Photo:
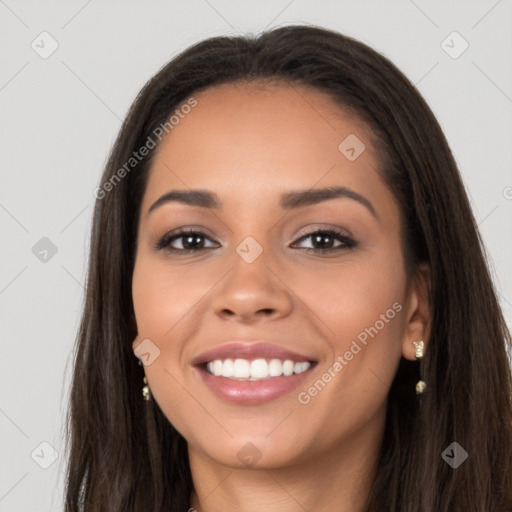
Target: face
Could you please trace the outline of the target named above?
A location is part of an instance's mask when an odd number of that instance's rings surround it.
[[[380,437],[384,423],[387,395],[401,356],[414,360],[413,342],[425,336],[424,307],[421,289],[406,279],[402,250],[399,206],[380,176],[378,155],[373,151],[370,130],[355,117],[350,116],[319,91],[281,85],[261,87],[231,84],[208,89],[194,96],[198,103],[164,138],[153,160],[141,208],[132,292],[138,333],[132,348],[147,353],[144,369],[152,396],[171,423],[186,438],[192,457],[205,457],[223,466],[239,467],[256,462],[259,467],[280,467],[309,462],[324,454],[345,453]]]

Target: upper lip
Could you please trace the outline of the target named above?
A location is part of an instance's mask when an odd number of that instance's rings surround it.
[[[260,358],[269,359],[274,358],[284,360],[291,360],[295,362],[315,361],[311,356],[295,352],[278,345],[266,342],[248,342],[233,341],[221,345],[201,353],[192,360],[192,365],[200,365],[214,360],[235,359],[239,358],[252,360]]]

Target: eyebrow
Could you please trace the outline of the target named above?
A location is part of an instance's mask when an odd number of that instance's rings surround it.
[[[337,198],[347,198],[358,202],[367,208],[374,217],[378,218],[376,211],[371,202],[363,196],[356,192],[348,188],[340,186],[334,186],[325,188],[294,191],[283,194],[280,199],[279,206],[285,210],[290,210],[306,206],[314,205],[329,200]],[[148,214],[163,205],[172,202],[178,202],[193,206],[218,210],[222,209],[222,204],[217,194],[209,191],[196,189],[197,190],[173,190],[163,195],[154,202],[148,210]]]

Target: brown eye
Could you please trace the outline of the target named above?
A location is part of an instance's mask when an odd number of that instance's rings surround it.
[[[311,239],[312,243],[312,247],[305,247],[306,250],[318,252],[325,252],[343,250],[349,249],[355,247],[356,245],[355,241],[343,233],[331,228],[326,230],[319,230],[305,234],[295,244],[304,240]],[[338,241],[338,245],[333,245]]]
[[[195,230],[182,230],[178,232],[166,234],[156,245],[157,250],[165,249],[169,251],[186,253],[187,252],[193,252],[211,248],[204,245],[207,240],[211,241],[211,239],[203,232]]]

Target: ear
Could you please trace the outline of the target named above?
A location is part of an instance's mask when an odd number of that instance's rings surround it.
[[[432,314],[430,304],[431,276],[430,267],[427,263],[421,263],[416,269],[412,277],[406,301],[405,314],[404,320],[405,326],[402,342],[402,354],[404,358],[412,361],[416,360],[416,351],[413,342],[423,341],[427,349],[431,331],[431,322]]]
[[[137,335],[132,343],[132,349],[137,358],[137,356],[135,351],[138,346],[139,344],[140,346],[141,340],[140,341],[139,336]]]
[[[133,309],[130,315],[127,322],[128,324],[128,331],[132,337],[138,336],[137,335],[138,331],[137,326],[137,324],[134,312],[133,313]]]
[[[135,350],[137,347],[141,342],[141,340],[139,336],[135,313],[132,306],[132,310],[128,320],[129,329],[130,335],[135,337],[132,343],[132,350],[136,356],[137,357]]]

